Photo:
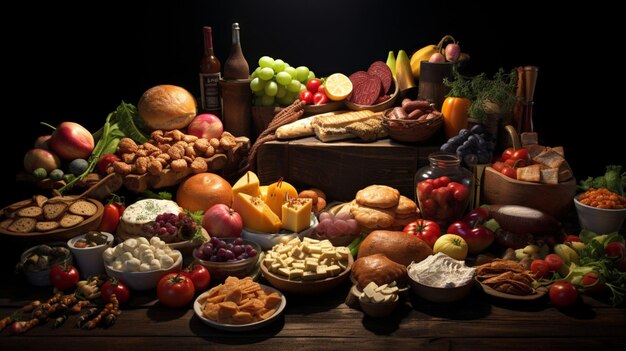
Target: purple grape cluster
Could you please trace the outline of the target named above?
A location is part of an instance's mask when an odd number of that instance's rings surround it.
[[[197,224],[187,215],[182,212],[178,214],[170,213],[165,213],[157,215],[155,221],[147,223],[143,226],[144,232],[149,236],[158,236],[165,242],[169,243],[189,240],[193,237],[197,229]]]
[[[213,262],[229,262],[238,261],[257,256],[257,252],[252,245],[246,244],[242,238],[237,238],[230,243],[227,242],[216,237],[212,237],[209,241],[203,243],[202,245],[195,249],[195,256],[202,260]]]

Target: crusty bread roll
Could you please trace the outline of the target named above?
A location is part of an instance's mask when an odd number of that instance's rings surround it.
[[[370,233],[362,242],[358,254],[358,258],[367,256],[379,253],[383,254],[393,261],[408,267],[411,262],[420,262],[428,256],[434,254],[429,245],[415,236],[399,231],[375,230]]]
[[[172,85],[158,85],[147,90],[140,99],[137,107],[139,114],[143,120],[146,127],[152,130],[166,130],[181,129],[187,127],[196,115],[196,102],[193,96],[184,88]]]
[[[356,260],[352,267],[352,273],[359,286],[362,288],[366,287],[372,281],[379,285],[388,284],[395,281],[399,286],[405,286],[408,276],[407,267],[391,260],[383,254],[373,254],[373,255],[362,257]]]

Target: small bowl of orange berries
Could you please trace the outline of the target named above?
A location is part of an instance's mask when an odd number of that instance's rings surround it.
[[[574,197],[574,201],[580,225],[582,229],[587,229],[599,234],[604,234],[619,231],[626,219],[626,198],[605,188],[595,189],[592,188],[587,191]]]

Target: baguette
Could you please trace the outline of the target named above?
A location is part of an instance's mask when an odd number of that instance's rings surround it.
[[[323,142],[342,140],[356,137],[356,135],[350,133],[346,130],[346,126],[350,125],[356,122],[363,122],[375,116],[375,112],[368,110],[363,110],[361,111],[355,111],[344,113],[337,115],[317,117],[313,119],[312,124],[316,136]]]
[[[304,118],[296,121],[282,126],[277,129],[275,134],[277,138],[282,140],[287,139],[291,139],[305,137],[314,135],[314,131],[311,124],[312,120],[315,116]]]

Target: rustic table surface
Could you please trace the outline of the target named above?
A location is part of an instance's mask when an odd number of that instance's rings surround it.
[[[347,281],[332,292],[310,296],[286,294],[287,305],[282,316],[271,324],[257,330],[237,333],[216,330],[206,325],[196,316],[191,308],[173,309],[167,308],[155,302],[155,291],[135,293],[115,325],[107,329],[84,330],[74,327],[78,316],[72,315],[62,327],[54,329],[50,321],[18,336],[11,336],[8,328],[0,333],[0,350],[39,350],[68,349],[97,350],[174,350],[209,349],[299,350],[342,349],[377,350],[381,349],[466,350],[494,349],[499,350],[559,349],[570,350],[588,349],[603,350],[623,350],[626,345],[626,309],[614,308],[585,296],[581,303],[570,311],[562,311],[550,306],[547,297],[528,302],[514,302],[498,299],[485,294],[476,286],[468,298],[456,304],[432,304],[411,295],[391,316],[381,319],[364,316],[360,310],[350,308],[344,303],[351,284]],[[35,288],[28,285],[21,276],[14,276],[11,265],[3,264],[0,291],[0,318],[10,315],[32,299],[47,299],[52,293],[52,288]],[[13,254],[10,247],[2,246],[4,256]]]

